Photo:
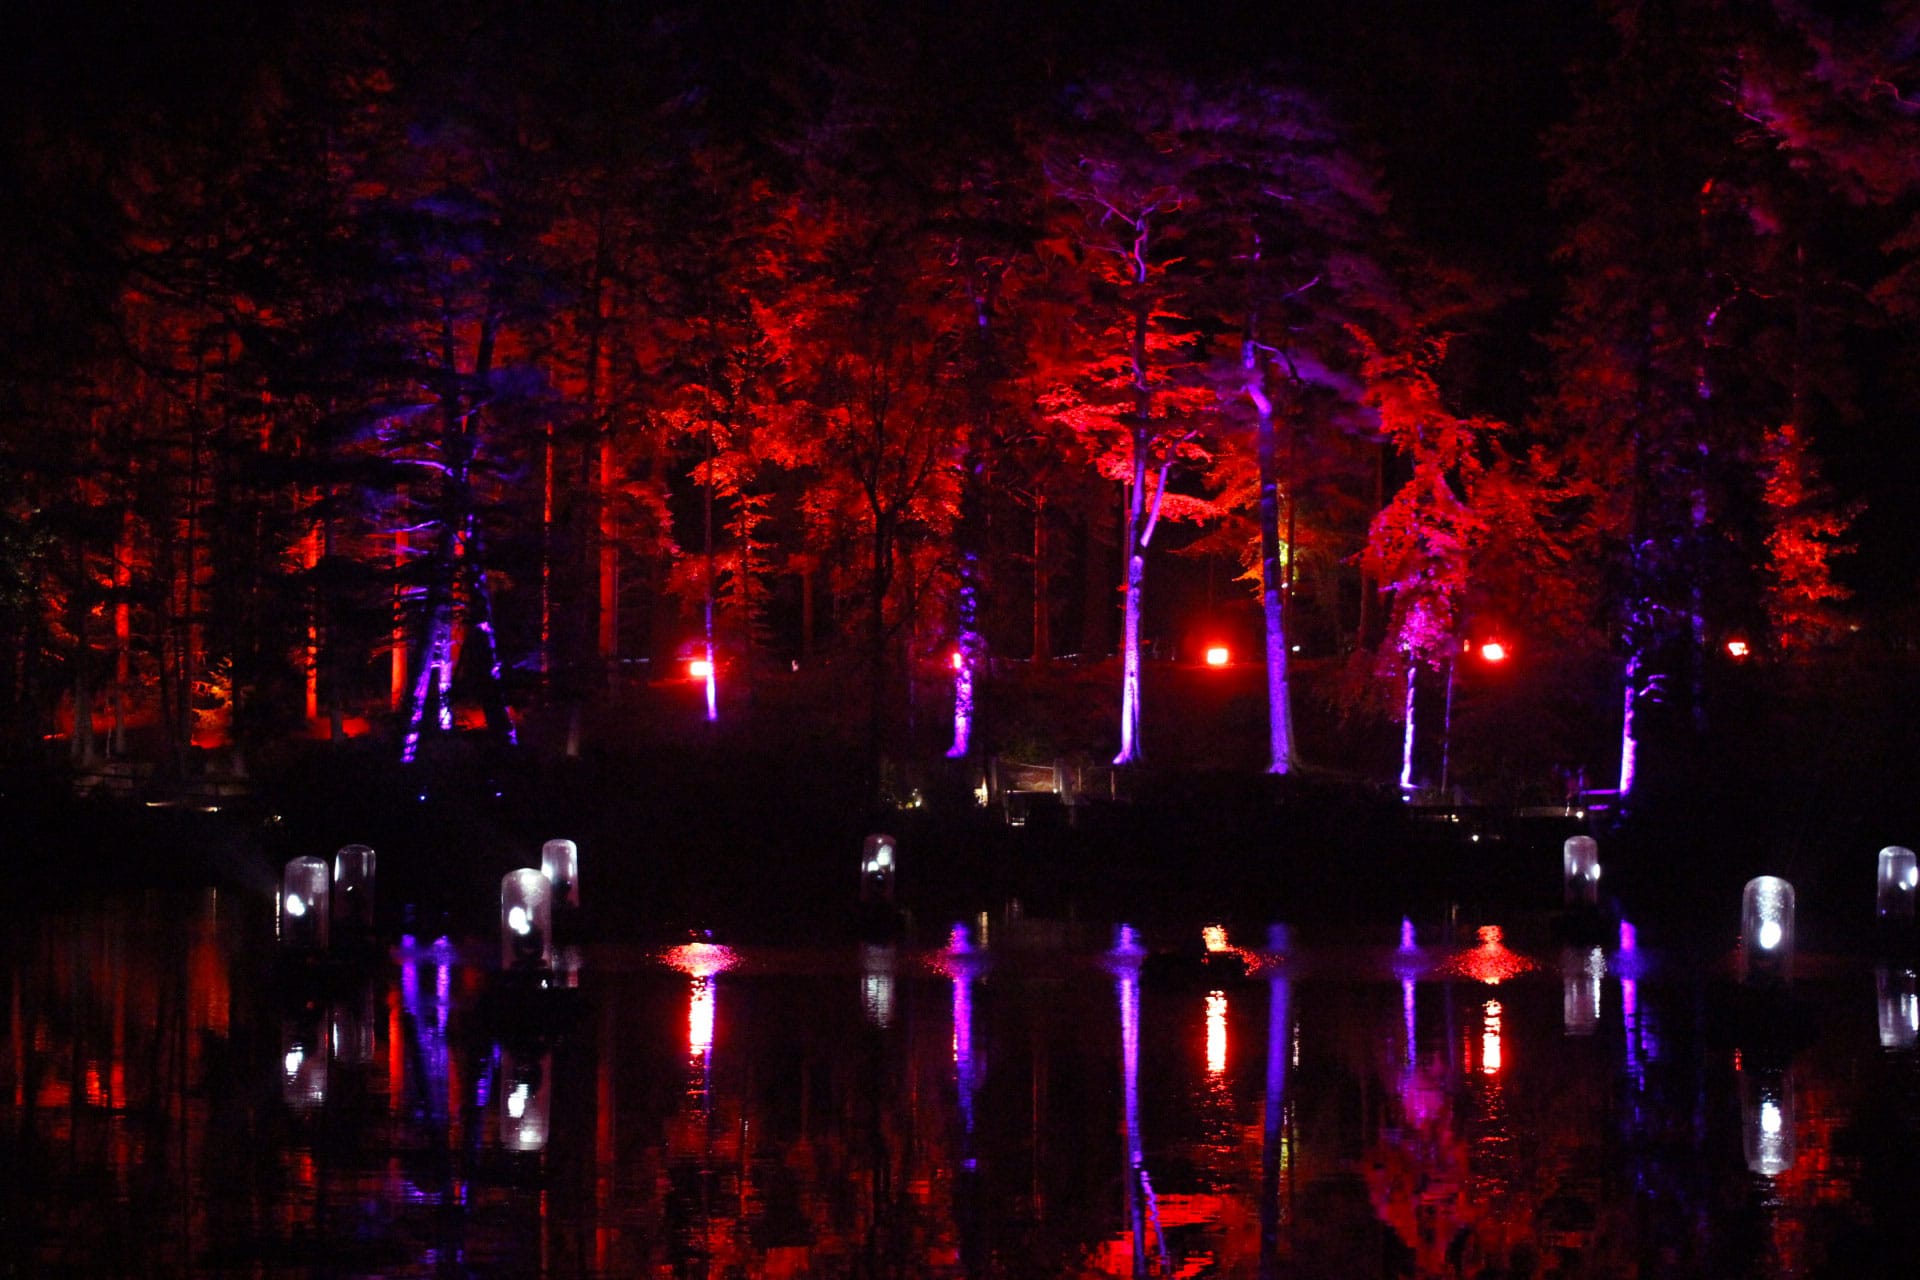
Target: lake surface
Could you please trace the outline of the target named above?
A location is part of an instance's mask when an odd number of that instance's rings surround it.
[[[294,979],[274,965],[269,903],[212,893],[153,896],[9,926],[0,1136],[1,1274],[873,1276],[1912,1276],[1920,1240],[1920,1008],[1910,970],[1806,957],[1791,1003],[1729,1017],[1730,978],[1664,956],[1655,938],[1635,950],[1532,950],[1529,973],[1468,947],[1341,946],[1302,927],[1285,958],[1202,964],[1194,932],[1127,955],[1042,923],[972,925],[961,948],[589,947],[575,989],[501,998],[496,946],[419,940],[350,974]]]

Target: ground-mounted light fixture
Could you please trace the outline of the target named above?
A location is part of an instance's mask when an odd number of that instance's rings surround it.
[[[529,868],[523,868],[506,874],[501,883],[501,928],[502,968],[511,971],[543,970],[551,968],[553,956],[551,918],[553,894],[551,883],[543,873]]]
[[[543,844],[541,854],[541,872],[549,879],[555,908],[576,909],[580,906],[578,875],[579,856],[577,844],[569,839],[551,839]]]
[[[1791,883],[1775,876],[1760,876],[1749,881],[1743,891],[1741,926],[1741,971],[1743,980],[1783,982],[1791,979],[1794,954],[1795,892]]]
[[[1882,925],[1911,926],[1915,917],[1915,891],[1920,888],[1920,865],[1913,850],[1900,846],[1889,846],[1879,851],[1876,904],[1876,917]]]
[[[1594,907],[1598,905],[1598,891],[1601,874],[1597,843],[1591,836],[1579,835],[1567,839],[1563,846],[1563,868],[1564,902],[1569,907]]]
[[[328,864],[319,857],[299,857],[288,862],[283,870],[282,884],[277,904],[279,941],[289,951],[317,953],[326,951],[330,938],[330,885]]]
[[[344,846],[336,852],[333,864],[332,915],[335,928],[347,937],[369,938],[375,932],[375,890],[376,852],[370,846],[355,843]]]

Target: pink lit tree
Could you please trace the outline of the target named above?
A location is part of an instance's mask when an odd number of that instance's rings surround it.
[[[1212,505],[1172,493],[1168,483],[1177,467],[1204,468],[1210,460],[1201,432],[1213,399],[1200,378],[1204,353],[1185,306],[1188,280],[1181,271],[1194,156],[1178,136],[1183,117],[1177,104],[1192,100],[1192,87],[1176,80],[1153,77],[1087,85],[1072,101],[1071,121],[1048,154],[1047,179],[1052,194],[1070,215],[1061,221],[1057,244],[1082,273],[1085,288],[1079,368],[1044,401],[1054,418],[1084,437],[1101,474],[1122,484],[1125,495],[1120,745],[1114,764],[1141,760],[1141,618],[1147,554],[1160,519],[1206,516]]]

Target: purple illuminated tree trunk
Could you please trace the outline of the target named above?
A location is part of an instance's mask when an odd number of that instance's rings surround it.
[[[1250,320],[1249,335],[1243,344],[1242,362],[1246,393],[1257,413],[1256,435],[1259,475],[1258,508],[1262,598],[1269,718],[1269,773],[1285,774],[1292,770],[1294,755],[1288,676],[1288,648],[1285,614],[1286,583],[1279,538],[1279,468],[1272,399],[1266,387],[1266,361],[1251,332],[1256,320]]]
[[[1151,447],[1153,398],[1148,371],[1149,298],[1141,291],[1133,301],[1131,344],[1129,354],[1133,410],[1130,437],[1128,505],[1123,537],[1126,572],[1123,605],[1121,743],[1114,764],[1133,764],[1141,759],[1140,632],[1145,556],[1157,520],[1159,499],[1164,495],[1164,469],[1152,516],[1146,514],[1146,480]],[[1130,261],[1133,283],[1143,292],[1148,280],[1147,248],[1150,234],[1149,213],[1137,220]]]
[[[433,521],[433,541],[420,620],[422,641],[413,647],[418,656],[407,686],[400,756],[404,764],[416,759],[424,727],[430,718],[441,732],[453,729],[451,694],[455,660],[455,625],[459,604],[456,584],[465,579],[467,620],[481,636],[486,649],[484,704],[489,730],[506,743],[516,739],[501,686],[502,672],[482,556],[473,486],[478,408],[463,391],[453,319],[443,314],[440,334],[438,382],[440,428],[437,455],[438,486]],[[473,383],[484,387],[491,373],[499,319],[491,310],[481,322],[474,358]]]

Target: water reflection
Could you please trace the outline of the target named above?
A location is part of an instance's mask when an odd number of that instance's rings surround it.
[[[1913,971],[1897,965],[1874,972],[1877,1016],[1867,1016],[1865,963],[1812,990],[1817,1034],[1789,1059],[1737,1055],[1713,1034],[1713,978],[1592,951],[1493,988],[1392,957],[1357,970],[1303,948],[1245,980],[1162,973],[1131,937],[1104,955],[990,955],[962,933],[931,951],[731,953],[706,943],[583,969],[584,1018],[559,1034],[530,1034],[487,1004],[495,946],[408,945],[356,982],[312,989],[257,959],[275,951],[272,902],[135,902],[26,931],[9,961],[0,1156],[9,1175],[10,1244],[24,1272],[663,1275],[1545,1275],[1578,1259],[1583,1273],[1708,1275],[1875,1274],[1858,1257],[1893,1257],[1915,1241],[1906,1206],[1920,1185],[1906,1137],[1920,1124]]]
[[[1916,982],[1916,972],[1911,968],[1882,965],[1876,968],[1876,984],[1879,1037],[1882,1047],[1893,1049],[1911,1049],[1920,1037],[1920,986]]]

